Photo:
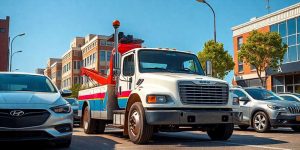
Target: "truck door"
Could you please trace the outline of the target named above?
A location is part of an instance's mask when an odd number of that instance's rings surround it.
[[[129,53],[131,54],[126,54],[126,55],[122,57],[121,73],[120,75],[118,89],[118,103],[120,108],[126,108],[126,106],[129,96],[131,92],[134,88],[135,78],[135,60],[134,53]]]

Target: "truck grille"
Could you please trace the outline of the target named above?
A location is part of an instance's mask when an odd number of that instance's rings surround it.
[[[194,82],[188,81],[182,81],[178,83],[179,87],[179,91],[182,104],[212,104],[210,105],[217,104],[227,104],[228,100],[228,95],[229,89],[227,84],[195,84]]]
[[[46,122],[50,115],[50,114],[47,110],[37,109],[0,109],[0,127],[13,128],[19,128],[28,127],[37,126],[41,125]],[[21,116],[12,116],[10,112],[14,110],[20,110],[24,112],[25,113]]]
[[[287,107],[290,113],[295,114],[300,114],[300,107],[298,106],[294,106],[296,107]]]

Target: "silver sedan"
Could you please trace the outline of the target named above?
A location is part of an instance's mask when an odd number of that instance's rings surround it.
[[[61,92],[55,87],[48,77],[34,74],[18,73],[2,73],[0,75],[0,141],[17,141],[40,140],[53,141],[59,147],[68,147],[71,143],[73,124],[73,118],[71,106],[61,97],[69,95],[71,94],[68,92]]]

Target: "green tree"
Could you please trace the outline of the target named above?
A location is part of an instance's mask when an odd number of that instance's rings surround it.
[[[202,51],[198,52],[198,57],[204,69],[206,67],[206,63],[204,63],[208,60],[210,60],[212,63],[213,70],[212,71],[212,76],[220,79],[224,79],[224,78],[234,67],[234,63],[232,57],[228,52],[224,50],[223,44],[218,42],[214,42],[213,40],[210,40],[204,44],[204,47]]]
[[[81,91],[81,85],[79,84],[75,84],[69,89],[72,91],[72,95],[70,97],[74,98],[78,98],[78,93],[80,89]]]
[[[282,40],[280,35],[276,32],[269,32],[263,33],[255,30],[251,32],[246,42],[242,45],[238,55],[239,60],[251,65],[256,68],[256,72],[261,82],[261,85],[264,86],[266,85],[267,77],[268,77],[266,71],[270,68],[277,68],[282,64],[284,55],[286,53],[287,47],[287,46],[282,44]],[[265,74],[265,78],[263,78],[263,73]]]

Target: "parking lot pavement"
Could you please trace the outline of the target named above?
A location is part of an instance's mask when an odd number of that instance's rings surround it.
[[[257,133],[253,130],[249,130],[245,131],[235,130],[233,135],[230,140],[226,141],[210,141],[208,136],[203,132],[198,131],[188,132],[166,133],[161,133],[155,134],[152,140],[146,145],[136,145],[130,142],[128,138],[123,136],[121,130],[110,129],[106,130],[104,134],[86,135],[81,128],[74,128],[73,140],[71,146],[69,149],[74,150],[91,150],[128,149],[132,150],[153,149],[176,149],[207,149],[238,150],[242,149],[245,150],[249,149],[254,150],[266,149],[277,150],[300,149],[300,133],[296,133],[291,130],[287,128],[282,128],[274,130],[268,133]],[[55,149],[52,144],[32,143],[21,143],[25,145],[17,144],[23,148],[27,146],[30,148],[34,148],[45,149]]]

